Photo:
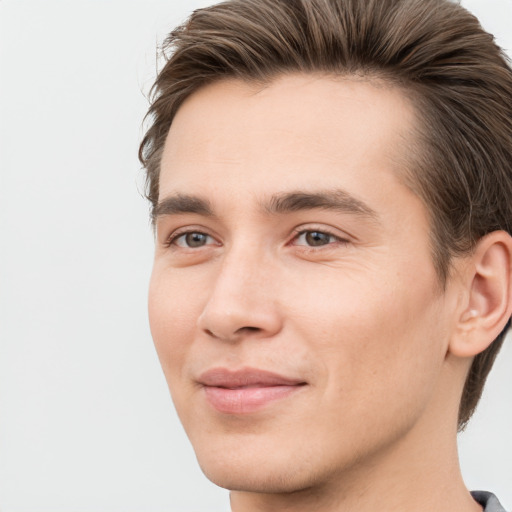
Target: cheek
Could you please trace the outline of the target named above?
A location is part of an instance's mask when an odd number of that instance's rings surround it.
[[[379,407],[400,396],[406,401],[427,399],[420,394],[431,391],[444,357],[444,344],[440,319],[442,312],[441,302],[437,297],[431,274],[417,278],[412,284],[396,271],[389,274],[389,278],[380,274],[372,278],[370,273],[363,279],[341,277],[316,281],[316,285],[296,303],[297,310],[294,315],[302,323],[300,328],[307,333],[302,337],[308,340],[312,354],[324,369],[325,379],[322,383],[330,397],[341,407],[350,407],[362,414],[374,407]],[[303,311],[302,316],[297,315],[299,309]],[[339,400],[342,395],[346,400]]]
[[[155,347],[167,380],[178,375],[189,346],[194,336],[197,314],[195,310],[195,301],[189,287],[183,285],[171,271],[167,272],[155,265],[150,282],[148,298],[148,308],[150,328]]]

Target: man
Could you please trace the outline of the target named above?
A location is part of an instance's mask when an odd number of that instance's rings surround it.
[[[197,12],[166,41],[168,59],[157,79],[149,115],[152,123],[140,147],[156,231],[156,251],[149,298],[150,323],[157,351],[178,413],[208,479],[230,490],[232,512],[275,511],[421,511],[444,510],[497,512],[503,510],[495,496],[482,492],[468,493],[460,475],[455,436],[468,422],[508,327],[512,310],[512,71],[495,42],[461,6],[444,0],[232,0]]]

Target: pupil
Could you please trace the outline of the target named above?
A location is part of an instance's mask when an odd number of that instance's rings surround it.
[[[204,245],[206,241],[206,235],[205,235],[201,233],[190,233],[186,235],[186,242],[189,247],[199,247]]]
[[[308,244],[308,245],[315,246],[319,246],[328,244],[330,239],[330,235],[324,233],[312,231],[313,232],[308,232],[306,235],[306,240]]]

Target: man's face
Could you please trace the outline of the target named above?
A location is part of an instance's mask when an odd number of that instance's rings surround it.
[[[235,81],[212,84],[193,94],[179,110],[167,138],[162,161],[155,261],[150,287],[149,308],[152,333],[177,411],[207,476],[223,487],[264,492],[286,492],[324,483],[343,472],[358,471],[429,429],[446,414],[441,390],[454,296],[441,292],[431,257],[428,217],[422,203],[400,180],[396,162],[405,159],[415,114],[399,91],[362,81],[298,75],[283,77],[264,88]]]

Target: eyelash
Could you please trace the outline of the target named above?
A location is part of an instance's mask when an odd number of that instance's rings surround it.
[[[341,237],[324,228],[315,228],[313,227],[309,229],[305,229],[295,230],[291,242],[297,241],[300,237],[309,233],[318,233],[322,235],[326,235],[335,240],[325,244],[317,246],[309,245],[302,245],[294,244],[304,250],[315,251],[332,246],[335,243],[344,245],[349,243],[349,240]],[[175,246],[184,249],[190,249],[194,250],[196,248],[190,247],[184,247],[178,246],[176,242],[182,237],[192,234],[199,234],[213,239],[214,237],[211,235],[198,229],[188,229],[183,231],[178,231],[170,235],[165,242],[165,247]],[[198,246],[197,248],[205,247],[203,246]]]
[[[195,249],[191,247],[182,247],[178,246],[176,242],[181,238],[191,234],[198,234],[203,235],[207,237],[214,238],[209,234],[204,232],[198,229],[186,229],[188,230],[174,232],[166,239],[165,243],[165,247],[170,247],[174,245],[177,247],[184,248]]]
[[[334,240],[326,244],[321,245],[317,246],[309,245],[296,245],[302,248],[302,250],[316,251],[325,248],[332,248],[332,244],[340,244],[344,245],[350,242],[347,239],[335,234],[327,229],[323,228],[317,229],[311,228],[309,229],[303,229],[295,231],[292,242],[298,240],[298,238],[309,233],[317,233],[322,235],[326,235]]]

